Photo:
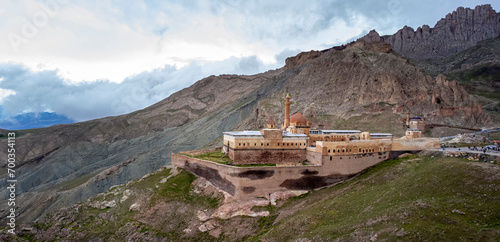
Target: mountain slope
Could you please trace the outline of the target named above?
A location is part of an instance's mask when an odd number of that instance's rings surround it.
[[[423,61],[415,61],[416,64],[424,69],[426,73],[435,76],[440,73],[445,74],[449,79],[458,80],[461,85],[470,93],[479,96],[483,109],[500,115],[500,37],[482,41],[475,46],[444,59],[431,59]]]
[[[86,199],[111,187],[145,175],[169,163],[171,152],[198,149],[216,140],[225,131],[236,129],[255,129],[263,126],[270,116],[279,123],[283,120],[281,101],[287,92],[292,94],[292,112],[302,111],[308,119],[327,128],[345,127],[354,128],[367,126],[368,131],[389,131],[399,134],[404,132],[403,122],[407,111],[426,117],[430,122],[457,127],[486,127],[494,124],[490,117],[481,113],[474,98],[455,82],[448,82],[441,77],[433,79],[406,59],[394,54],[387,43],[365,43],[361,41],[345,47],[299,54],[287,60],[287,65],[280,69],[252,76],[225,75],[208,77],[154,105],[130,114],[74,124],[18,132],[17,145],[18,203],[19,221],[30,222],[44,214]],[[6,178],[4,173],[0,178],[0,195],[7,196]],[[7,204],[0,204],[0,210],[6,213]],[[374,120],[379,120],[379,126],[372,129]],[[0,150],[0,155],[6,156],[5,150]],[[7,139],[0,139],[4,147]]]
[[[267,74],[256,76],[233,76],[209,77],[153,106],[127,115],[112,117],[80,123],[19,132],[16,140],[18,161],[16,171],[19,176],[17,185],[19,221],[31,222],[45,213],[86,199],[111,187],[145,175],[170,162],[170,153],[185,150],[197,149],[220,136],[221,132],[232,128],[252,112],[252,104],[258,100],[259,91],[263,88],[278,88],[280,84],[275,81],[268,81]],[[196,94],[207,93],[218,97],[207,101],[211,105],[206,107],[196,101]],[[235,95],[229,96],[216,95],[225,88],[230,88],[226,93]],[[4,174],[0,182],[5,185],[6,179]],[[7,195],[7,189],[1,189],[2,195]],[[5,146],[6,139],[0,139]]]
[[[496,37],[500,35],[500,13],[498,13],[488,4],[477,6],[473,9],[460,7],[437,22],[432,29],[427,24],[414,30],[413,28],[406,26],[392,35],[380,36],[375,30],[362,38],[365,42],[375,42],[382,41],[391,44],[394,51],[404,56],[417,60],[421,60],[435,58],[445,58],[471,47],[480,41]]]
[[[70,208],[63,209],[35,223],[33,231],[24,232],[19,236],[40,241],[63,240],[115,240],[168,241],[172,240],[201,241],[232,241],[239,240],[292,241],[299,240],[328,241],[336,239],[362,241],[378,239],[385,240],[489,240],[494,241],[500,239],[500,186],[499,165],[470,162],[464,158],[449,158],[413,155],[404,158],[383,162],[351,180],[286,201],[278,201],[277,206],[252,207],[252,211],[269,211],[271,216],[258,218],[238,216],[223,220],[211,217],[222,201],[220,195],[203,181],[184,171],[176,172],[169,169],[163,169],[146,177],[115,188]]]

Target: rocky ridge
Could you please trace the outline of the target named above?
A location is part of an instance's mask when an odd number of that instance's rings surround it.
[[[419,60],[438,58],[445,58],[464,50],[472,47],[480,41],[496,37],[500,35],[500,13],[498,13],[488,4],[477,6],[473,9],[460,7],[437,22],[433,28],[427,25],[420,26],[415,30],[407,25],[392,35],[380,36],[374,29],[361,39],[368,42],[375,42],[382,41],[390,44],[395,52],[412,59]]]

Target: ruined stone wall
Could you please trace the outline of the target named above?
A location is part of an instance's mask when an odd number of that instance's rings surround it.
[[[477,115],[482,113],[482,106],[478,104],[477,105],[467,106],[466,107],[462,106],[444,106],[440,108],[440,114],[443,116],[452,116],[461,111],[465,113],[466,117],[467,116]]]
[[[274,192],[296,190],[309,190],[333,184],[347,179],[357,174],[365,169],[382,161],[388,157],[388,152],[366,154],[355,156],[321,156],[323,165],[264,167],[238,167],[225,165],[186,156],[179,154],[172,154],[172,164],[205,178],[220,189],[225,191],[238,199],[254,197],[265,197]],[[318,157],[313,154],[309,154],[309,157],[313,156]]]
[[[414,150],[435,149],[439,149],[440,147],[440,142],[439,138],[416,138],[412,139],[394,139],[392,143],[392,150],[395,151],[410,151]]]

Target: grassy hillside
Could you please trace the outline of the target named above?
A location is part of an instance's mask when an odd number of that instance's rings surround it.
[[[86,202],[51,215],[35,224],[32,232],[24,232],[18,239],[45,241],[69,239],[74,240],[102,239],[107,241],[142,240],[176,241],[180,240],[225,241],[243,240],[248,241],[279,241],[303,239],[318,241],[328,241],[337,239],[362,241],[377,239],[400,240],[454,240],[484,240],[498,241],[500,237],[500,172],[500,165],[470,162],[465,159],[413,155],[404,158],[388,161],[371,168],[362,174],[346,182],[306,194],[290,200],[278,202],[278,206],[254,207],[253,210],[268,210],[271,216],[259,218],[240,216],[225,220],[217,219],[207,220],[216,228],[202,233],[199,229],[206,220],[200,221],[199,211],[210,214],[223,202],[218,192],[202,191],[194,176],[184,171],[172,175],[170,169],[165,169],[150,176],[113,189],[109,192],[95,197]],[[115,201],[115,206],[103,205],[110,201]]]
[[[272,228],[257,237],[275,240],[306,238],[316,240],[346,239],[351,240],[367,240],[374,239],[434,241],[439,240],[500,240],[500,176],[498,176],[499,167],[493,165],[467,162],[458,158],[412,157],[405,160],[389,161],[375,167],[358,177],[345,183],[312,193],[308,197],[287,203],[281,210],[295,212],[281,219]]]

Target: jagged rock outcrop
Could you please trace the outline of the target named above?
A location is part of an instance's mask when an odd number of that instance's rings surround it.
[[[407,25],[392,35],[380,36],[377,32],[373,30],[361,39],[365,41],[372,42],[383,41],[390,44],[395,52],[412,59],[420,60],[434,58],[444,58],[469,48],[473,46],[480,41],[487,39],[494,38],[500,35],[500,13],[498,13],[488,4],[484,4],[476,7],[472,9],[460,7],[437,22],[433,28],[427,25],[420,26],[415,30]]]

